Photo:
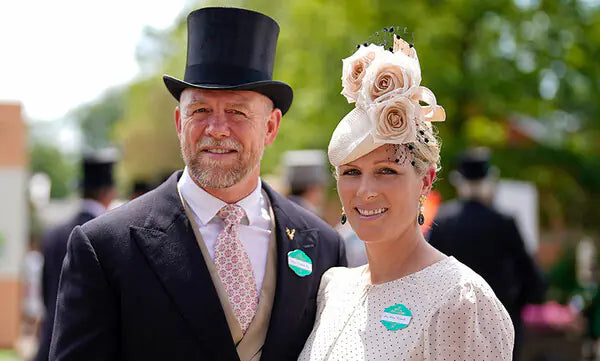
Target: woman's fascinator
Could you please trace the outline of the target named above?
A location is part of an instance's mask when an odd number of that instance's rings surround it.
[[[415,48],[393,32],[393,28],[385,29],[393,39],[393,45],[386,48],[384,43],[379,45],[366,43],[359,46],[353,55],[343,60],[342,93],[350,103],[355,103],[355,108],[342,119],[334,131],[328,149],[329,159],[332,165],[338,166],[355,160],[384,144],[410,144],[418,141],[427,143],[433,140],[427,138],[424,131],[425,122],[437,122],[444,121],[446,116],[443,108],[436,103],[436,99],[432,91],[420,85],[421,79],[421,70]]]

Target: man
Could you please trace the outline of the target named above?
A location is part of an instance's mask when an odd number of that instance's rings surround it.
[[[430,243],[443,253],[454,256],[484,278],[490,285],[511,316],[515,329],[515,337],[514,360],[518,360],[522,336],[521,309],[527,303],[543,301],[544,283],[541,275],[534,262],[525,249],[523,241],[513,219],[496,211],[492,206],[497,169],[489,164],[490,154],[488,148],[475,148],[465,152],[460,159],[458,170],[451,174],[451,180],[458,191],[459,199],[441,205],[433,223],[428,237]]]
[[[73,228],[86,222],[104,213],[116,196],[116,190],[114,186],[113,167],[116,160],[116,152],[112,149],[107,149],[84,156],[82,163],[83,179],[82,183],[83,201],[79,210],[74,216],[65,223],[49,230],[42,238],[42,250],[44,258],[42,277],[42,291],[45,310],[45,315],[42,325],[38,352],[35,358],[36,361],[48,360],[48,356],[53,327],[57,293],[61,268],[66,251],[68,238]]]
[[[203,8],[188,15],[188,44],[187,63],[184,81],[168,76],[163,77],[167,88],[180,103],[175,110],[175,123],[186,168],[174,174],[160,186],[123,206],[73,231],[69,243],[61,280],[51,354],[54,360],[295,360],[312,328],[316,310],[316,297],[321,276],[330,267],[345,264],[344,248],[336,232],[309,212],[302,209],[275,192],[259,178],[261,154],[275,139],[282,116],[291,106],[292,90],[287,84],[271,80],[278,26],[274,20],[260,13],[236,8]]]
[[[289,188],[289,192],[288,199],[322,217],[322,210],[328,179],[326,159],[326,155],[324,151],[320,150],[296,150],[286,152],[283,157],[283,164],[286,182]]]

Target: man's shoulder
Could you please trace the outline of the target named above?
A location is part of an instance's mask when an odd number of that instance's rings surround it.
[[[339,238],[339,233],[323,220],[310,211],[293,202],[271,188],[267,185],[264,185],[273,207],[280,208],[288,217],[292,218],[299,223],[303,223],[309,229],[318,229],[323,232],[328,236],[332,237]]]
[[[332,232],[338,234],[333,228],[322,219],[309,210],[289,200],[284,200],[289,203],[293,212],[297,212],[299,215],[305,219],[310,228],[315,228],[322,229],[328,232]]]

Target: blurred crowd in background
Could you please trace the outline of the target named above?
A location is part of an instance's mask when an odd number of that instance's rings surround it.
[[[291,0],[281,3],[262,0],[229,1],[228,4],[266,12],[282,24],[274,76],[291,84],[295,92],[294,105],[282,122],[277,141],[264,152],[262,165],[264,181],[337,228],[345,239],[350,267],[366,263],[364,247],[348,225],[340,224],[340,204],[336,194],[334,177],[324,151],[337,122],[351,107],[340,95],[340,60],[352,54],[357,45],[376,35],[383,26],[402,26],[418,48],[425,86],[436,89],[437,101],[447,109],[447,121],[437,127],[442,138],[442,168],[425,208],[423,231],[443,252],[449,252],[484,276],[498,294],[505,292],[515,307],[510,313],[520,328],[522,360],[600,360],[600,296],[597,292],[599,227],[597,207],[600,203],[600,35],[600,0],[506,0],[397,2],[393,0],[353,0],[348,2]],[[182,165],[172,111],[176,104],[161,82],[162,73],[179,74],[185,60],[185,8],[173,26],[163,31],[147,30],[138,47],[138,60],[145,74],[129,83],[104,92],[100,97],[71,111],[65,118],[50,122],[23,119],[21,105],[0,103],[0,274],[4,280],[16,275],[18,281],[1,283],[3,296],[0,306],[0,346],[19,359],[32,359],[42,341],[39,337],[46,312],[41,274],[50,264],[43,240],[55,226],[69,224],[85,209],[94,216],[153,189]],[[452,235],[463,222],[470,231],[481,234],[477,251]],[[55,135],[65,127],[79,134],[75,147],[64,147]],[[494,243],[515,243],[511,260],[500,261]],[[506,262],[521,265],[514,274],[505,273]],[[188,9],[212,4],[203,1],[188,3]],[[15,303],[7,299],[18,293]]]

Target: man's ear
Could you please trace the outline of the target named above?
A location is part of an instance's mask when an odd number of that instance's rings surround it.
[[[174,117],[177,133],[179,139],[181,135],[181,114],[179,105],[175,107],[174,113]]]
[[[271,112],[267,120],[266,127],[266,134],[264,144],[266,147],[273,143],[278,133],[282,116],[281,110],[275,107]]]
[[[436,173],[434,168],[433,167],[429,167],[426,171],[422,178],[422,185],[421,194],[423,194],[428,195],[431,190],[435,179],[435,175]]]

